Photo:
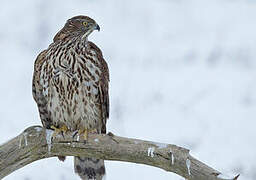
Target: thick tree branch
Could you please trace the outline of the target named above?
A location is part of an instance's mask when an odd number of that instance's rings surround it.
[[[28,128],[20,135],[0,146],[0,179],[1,179],[18,169],[28,164],[38,160],[55,156],[81,156],[94,157],[107,160],[123,161],[144,164],[157,167],[177,174],[184,177],[189,180],[222,180],[226,179],[235,180],[239,177],[237,176],[234,178],[226,178],[219,172],[199,161],[189,154],[189,150],[175,145],[158,143],[136,139],[125,138],[109,134],[110,135],[89,135],[88,141],[86,143],[79,141],[74,141],[71,134],[65,135],[65,137],[59,135],[55,137],[50,141],[52,134],[52,130],[47,130],[39,126],[33,126]]]

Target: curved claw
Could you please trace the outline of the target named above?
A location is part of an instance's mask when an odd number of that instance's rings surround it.
[[[56,128],[56,127],[52,125],[51,128],[54,130],[53,137],[55,137],[59,134],[61,133],[64,137],[63,132],[65,134],[68,130],[67,126],[65,125],[64,125],[60,128]]]

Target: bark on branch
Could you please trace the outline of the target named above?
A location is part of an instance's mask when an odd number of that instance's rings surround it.
[[[39,126],[33,126],[28,128],[18,136],[0,146],[0,180],[14,171],[28,164],[38,160],[55,156],[80,156],[95,157],[100,159],[131,162],[148,165],[160,168],[177,174],[189,180],[237,180],[239,175],[233,178],[224,177],[220,172],[210,167],[191,156],[187,149],[170,144],[166,144],[121,137],[109,134],[110,135],[97,135],[95,134],[89,135],[88,140],[86,143],[79,141],[75,141],[71,134],[68,134],[64,136],[59,135],[53,138],[52,137],[52,130],[47,130]]]

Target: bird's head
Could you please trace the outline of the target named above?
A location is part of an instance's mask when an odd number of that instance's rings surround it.
[[[77,16],[70,18],[72,19],[68,19],[64,27],[58,32],[54,38],[54,41],[59,40],[63,40],[75,37],[78,37],[82,39],[86,40],[89,35],[95,30],[101,31],[100,30],[100,28],[98,24],[94,20],[87,16],[85,16],[79,15],[81,16]]]

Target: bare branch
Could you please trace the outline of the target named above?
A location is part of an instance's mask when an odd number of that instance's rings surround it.
[[[95,134],[89,135],[88,141],[86,143],[78,141],[74,141],[71,134],[68,134],[64,137],[60,135],[57,136],[52,139],[52,130],[47,130],[39,126],[33,126],[28,128],[18,136],[4,144],[0,146],[0,179],[1,179],[18,169],[28,164],[38,160],[55,156],[85,156],[108,160],[123,161],[148,165],[160,168],[177,174],[184,177],[189,180],[236,180],[239,175],[234,178],[226,178],[219,172],[199,161],[189,154],[189,150],[175,145],[158,143],[136,139],[120,137],[111,134],[105,135],[99,135]]]

